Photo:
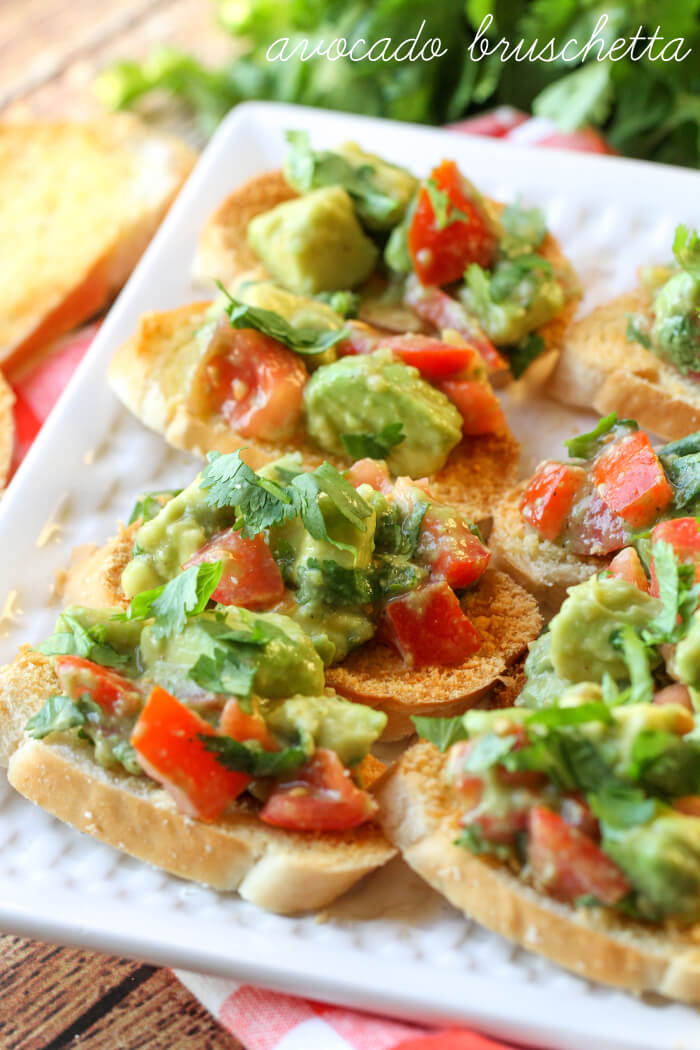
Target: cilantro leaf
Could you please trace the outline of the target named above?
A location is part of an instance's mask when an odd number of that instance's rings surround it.
[[[236,652],[234,646],[224,648],[216,646],[213,657],[206,654],[200,654],[196,662],[188,671],[188,677],[204,689],[219,694],[245,698],[251,695],[257,670],[256,664],[246,659]]]
[[[144,523],[153,519],[161,510],[166,502],[178,495],[181,490],[177,489],[171,490],[160,490],[142,494],[135,504],[128,520],[129,525],[140,519]]]
[[[659,457],[674,490],[673,507],[677,510],[692,508],[700,502],[700,431],[667,444],[659,452]]]
[[[697,607],[700,594],[700,585],[695,584],[693,566],[679,563],[670,544],[665,541],[657,541],[652,546],[654,569],[663,609],[652,621],[644,635],[645,640],[650,644],[659,644],[666,641],[677,641],[685,632],[689,619]]]
[[[64,732],[84,725],[87,719],[87,705],[92,705],[91,701],[80,700],[74,701],[64,695],[55,695],[48,698],[43,705],[26,723],[25,730],[29,736],[35,739],[42,739],[54,732]]]
[[[697,794],[700,790],[700,741],[673,733],[647,729],[638,733],[632,743],[629,766],[626,772],[629,779],[638,780],[653,792],[660,792],[670,798]]]
[[[214,508],[236,507],[241,520],[235,524],[243,536],[249,538],[271,526],[283,523],[298,514],[298,505],[293,499],[288,488],[274,481],[262,478],[243,461],[239,451],[228,454],[208,453],[208,465],[201,474],[200,487],[207,491],[206,502]]]
[[[411,719],[419,736],[434,744],[441,752],[445,752],[456,742],[468,739],[469,735],[464,726],[462,715],[449,718],[412,716]]]
[[[374,598],[374,589],[370,574],[364,570],[344,567],[332,560],[319,560],[312,557],[301,567],[297,600],[301,605],[307,601],[317,599],[320,594],[325,603],[334,607],[361,605],[371,603]]]
[[[625,335],[628,342],[637,342],[646,349],[651,350],[652,346],[651,338],[646,325],[645,320],[637,315],[627,314],[627,323]]]
[[[507,233],[514,242],[524,244],[534,248],[538,247],[546,236],[547,230],[544,214],[539,207],[526,208],[519,202],[512,202],[501,212],[500,221]]]
[[[510,369],[515,379],[519,379],[525,372],[531,363],[541,354],[545,347],[545,341],[538,332],[529,332],[522,340],[507,351]]]
[[[418,546],[423,519],[429,506],[428,501],[416,500],[407,515],[396,503],[389,504],[389,509],[384,513],[377,514],[374,544],[376,553],[394,555],[403,555],[410,559],[415,553]]]
[[[140,619],[155,618],[153,633],[156,638],[164,638],[181,633],[189,616],[197,615],[203,611],[217,586],[221,577],[222,563],[218,561],[199,564],[186,569],[167,583],[151,590],[143,592],[132,599],[127,614],[127,619]]]
[[[551,262],[535,252],[498,262],[494,270],[490,283],[490,294],[493,301],[497,303],[502,302],[509,297],[519,283],[529,276],[533,276],[537,280],[552,274],[553,270]]]
[[[341,434],[340,438],[348,456],[356,460],[364,458],[385,459],[390,450],[404,441],[403,425],[400,421],[385,425],[377,434],[363,433],[353,433]]]
[[[650,651],[632,626],[628,623],[618,631],[613,639],[613,644],[621,648],[628,669],[630,680],[629,703],[650,703],[653,699],[654,685],[649,664]]]
[[[454,844],[468,849],[476,855],[490,855],[502,860],[507,860],[512,857],[513,852],[510,846],[486,838],[481,834],[476,826],[467,826],[462,828]]]
[[[403,557],[382,555],[375,557],[373,562],[371,576],[375,602],[384,600],[405,593],[418,587],[425,581],[429,573],[426,568],[406,562]]]
[[[673,253],[680,267],[694,278],[700,281],[700,239],[696,230],[690,231],[685,225],[678,225],[676,229],[673,244]]]
[[[320,331],[316,328],[294,326],[283,317],[275,312],[238,301],[229,294],[220,282],[216,282],[229,301],[225,309],[232,327],[237,329],[252,328],[280,342],[291,350],[301,355],[314,356],[324,352],[348,336],[345,328]]]
[[[598,424],[590,431],[576,436],[564,442],[570,458],[591,459],[599,452],[605,440],[617,427],[624,428],[630,431],[636,431],[638,427],[637,423],[633,420],[628,419],[618,420],[617,415],[613,412],[599,420]]]
[[[657,799],[647,797],[641,789],[621,782],[604,786],[600,791],[588,791],[587,798],[592,810],[601,823],[611,828],[627,828],[646,823],[654,817],[658,809]]]
[[[213,753],[219,763],[229,770],[245,773],[253,777],[282,777],[294,771],[306,762],[309,757],[304,747],[298,746],[287,747],[278,751],[266,751],[255,740],[242,743],[224,735],[201,734],[199,738],[207,751]]]
[[[133,663],[133,654],[121,652],[105,641],[105,626],[97,624],[89,628],[85,628],[76,617],[68,611],[61,613],[60,622],[69,630],[59,630],[36,648],[45,655],[76,655],[108,667],[125,668]]]
[[[437,230],[442,230],[458,221],[469,222],[469,216],[455,205],[447,193],[440,189],[434,179],[430,178],[425,181],[424,185],[432,206],[435,226]]]
[[[358,316],[361,303],[361,296],[357,293],[347,290],[338,290],[334,291],[323,291],[316,294],[314,298],[318,301],[326,304],[340,316],[346,319],[354,318]]]

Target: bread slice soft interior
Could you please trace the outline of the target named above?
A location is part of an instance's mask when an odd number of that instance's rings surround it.
[[[445,756],[428,742],[421,742],[404,754],[377,784],[381,823],[388,838],[401,852],[406,863],[469,918],[525,948],[543,956],[585,978],[638,992],[655,992],[671,998],[694,1002],[700,1002],[700,959],[699,926],[684,932],[669,925],[659,927],[622,919],[609,909],[575,908],[544,895],[498,861],[476,855],[456,844],[464,804],[444,779]]]
[[[105,115],[91,123],[0,123],[0,241],[4,246],[0,260],[0,361],[14,361],[29,355],[103,308],[126,280],[193,165],[195,156],[179,139],[148,129],[133,116]]]
[[[103,768],[95,761],[89,744],[70,734],[56,734],[43,742],[24,735],[25,721],[61,688],[48,658],[26,647],[12,664],[0,669],[0,762],[8,767],[9,782],[18,792],[56,817],[106,843],[173,874],[221,890],[237,890],[241,897],[270,911],[288,915],[324,907],[365,875],[388,861],[396,853],[374,821],[344,832],[320,833],[291,832],[265,825],[257,817],[253,803],[237,802],[227,814],[213,822],[197,821],[178,810],[169,795],[150,779]]]

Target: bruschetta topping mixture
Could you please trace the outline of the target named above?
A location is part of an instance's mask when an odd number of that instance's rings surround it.
[[[568,463],[547,460],[541,464],[527,486],[520,504],[522,518],[546,539],[577,555],[608,555],[623,548],[638,533],[680,512],[694,510],[700,500],[700,468],[698,461],[700,434],[695,434],[665,446],[656,454],[646,433],[632,420],[618,420],[614,413],[600,421],[593,431],[578,436],[566,442],[571,459]]]
[[[657,266],[644,268],[641,273],[642,282],[652,299],[648,314],[628,316],[627,339],[638,343],[678,369],[684,375],[688,375],[697,380],[700,376],[700,241],[696,231],[690,231],[684,226],[677,226],[673,245],[673,251],[677,265],[668,267]]]
[[[145,776],[161,784],[182,811],[203,820],[214,820],[244,793],[263,822],[298,830],[325,831],[354,827],[373,817],[376,806],[362,786],[360,765],[386,724],[386,715],[338,697],[324,688],[322,663],[305,633],[285,617],[220,607],[210,613],[201,611],[219,586],[221,564],[193,568],[156,595],[145,595],[131,613],[71,607],[59,618],[56,633],[39,648],[52,658],[60,690],[28,721],[27,732],[31,737],[60,739],[64,734],[84,740],[97,762],[121,775]]]
[[[329,464],[305,472],[297,454],[285,457],[255,473],[236,452],[225,456],[211,455],[209,464],[190,486],[163,504],[151,501],[152,518],[141,501],[143,521],[136,535],[134,555],[121,577],[123,589],[137,611],[149,600],[162,604],[164,589],[196,587],[197,573],[219,567],[207,600],[259,611],[272,610],[284,613],[301,626],[327,665],[343,660],[350,650],[374,637],[395,647],[410,666],[459,664],[481,648],[480,636],[463,611],[457,595],[476,585],[488,566],[490,555],[476,531],[451,508],[435,501],[424,483],[404,477],[392,480],[385,463],[369,458],[357,461],[344,476]]]

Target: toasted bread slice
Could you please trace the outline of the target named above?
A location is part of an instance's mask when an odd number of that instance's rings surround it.
[[[103,768],[94,759],[90,746],[65,733],[48,743],[24,736],[26,719],[60,688],[49,659],[26,648],[12,664],[0,670],[0,761],[8,765],[9,782],[22,795],[60,819],[106,843],[179,876],[223,890],[237,890],[242,897],[270,911],[291,914],[326,906],[363,876],[388,861],[396,853],[375,822],[348,831],[318,834],[286,831],[260,823],[252,804],[236,803],[232,811],[212,823],[195,820],[178,810],[170,797],[154,781]],[[366,771],[370,782],[377,774],[375,758]]]
[[[195,334],[206,321],[210,302],[198,302],[163,313],[153,313],[142,316],[137,333],[115,353],[110,368],[110,382],[121,400],[145,425],[162,434],[170,444],[203,457],[212,449],[225,453],[244,447],[246,460],[254,469],[291,451],[299,451],[307,468],[312,469],[326,459],[343,470],[349,463],[319,450],[302,429],[282,444],[242,438],[220,416],[202,417],[190,409],[188,393],[205,347]],[[477,521],[487,517],[495,500],[515,482],[520,446],[508,431],[501,434],[465,438],[451,454],[445,467],[431,479],[430,485],[436,499],[453,505],[470,520]]]
[[[565,598],[568,588],[582,582],[593,574],[606,567],[607,558],[578,556],[568,552],[542,536],[522,519],[519,508],[521,498],[528,484],[526,479],[503,497],[494,507],[492,528],[489,538],[489,546],[493,553],[494,564],[509,574],[532,594],[549,611],[556,612]]]
[[[14,447],[15,433],[13,410],[15,396],[12,390],[0,372],[0,493],[4,487],[8,476]]]
[[[537,892],[534,888],[503,865],[456,845],[464,803],[443,779],[445,759],[432,744],[421,742],[404,754],[377,785],[381,823],[389,840],[401,850],[404,860],[455,907],[488,928],[584,977],[638,992],[650,991],[689,1002],[700,1002],[700,949],[692,931],[683,934],[670,926],[656,927],[622,919],[607,909],[574,908]]]
[[[0,241],[13,249],[3,251],[0,267],[0,361],[18,360],[75,326],[102,308],[124,283],[194,163],[194,154],[176,138],[153,132],[131,116],[105,116],[92,124],[5,124],[0,127]]]
[[[519,661],[542,628],[543,621],[534,598],[504,573],[488,571],[463,601],[463,607],[484,640],[481,649],[461,665],[412,669],[407,667],[395,651],[372,640],[356,650],[341,664],[326,669],[326,684],[347,698],[379,708],[387,714],[388,722],[382,740],[398,740],[414,733],[411,715],[455,715],[476,704],[498,685],[503,689],[503,678],[509,686],[519,681]],[[130,559],[133,536],[133,526],[124,530],[102,547],[74,557],[68,571],[63,593],[67,601],[90,606],[124,607],[127,603],[120,585],[121,572]]]
[[[483,699],[526,651],[528,645],[540,632],[543,622],[535,600],[505,573],[488,571],[461,604],[483,639],[479,651],[459,666],[407,667],[396,651],[373,640],[352,652],[343,663],[326,669],[326,683],[341,695],[383,710],[389,718],[382,740],[402,739],[416,731],[411,719],[412,715],[449,717],[463,712]]]
[[[700,384],[680,372],[637,343],[626,339],[627,315],[647,312],[649,307],[648,295],[639,288],[599,307],[570,327],[563,337],[560,357],[548,387],[548,393],[565,404],[592,409],[604,414],[614,411],[622,416],[636,419],[640,425],[667,440],[675,440],[700,428]]]
[[[204,287],[211,287],[216,278],[232,290],[240,280],[252,279],[263,280],[272,278],[247,242],[247,226],[253,217],[299,195],[287,184],[282,171],[277,170],[254,177],[232,192],[211,215],[200,235],[193,270],[193,278]],[[538,330],[545,344],[537,366],[538,381],[542,383],[554,367],[564,331],[573,319],[581,296],[577,292],[571,295],[560,312]],[[370,287],[367,300],[367,311],[360,310],[360,316],[367,322],[392,331],[422,330],[422,326],[408,308],[380,302]],[[568,263],[557,241],[550,233],[537,251],[557,267],[569,267]],[[504,206],[491,202],[499,210]]]

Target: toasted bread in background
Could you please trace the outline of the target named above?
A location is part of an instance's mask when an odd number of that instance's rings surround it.
[[[388,861],[396,852],[374,822],[349,831],[318,834],[286,831],[260,823],[252,805],[237,802],[229,813],[212,823],[192,819],[177,809],[171,798],[153,781],[102,767],[94,759],[90,746],[69,733],[45,742],[24,736],[25,721],[61,688],[48,658],[26,647],[12,664],[0,669],[0,763],[8,766],[8,780],[17,791],[55,816],[106,843],[179,876],[223,890],[237,890],[241,896],[263,908],[286,915],[326,906],[363,876]],[[368,766],[367,781],[374,780],[379,763],[375,759]]]
[[[500,499],[493,510],[493,522],[488,544],[493,554],[493,564],[507,573],[533,594],[547,611],[556,612],[565,598],[568,588],[582,582],[605,567],[609,559],[574,555],[543,537],[523,519],[519,509],[520,501],[529,482],[525,480]]]
[[[201,417],[189,407],[189,392],[193,377],[207,347],[195,336],[206,320],[210,302],[196,302],[167,312],[148,314],[142,317],[134,335],[118,349],[110,365],[109,376],[112,387],[123,402],[144,424],[164,436],[171,445],[204,457],[210,449],[226,453],[245,446],[245,459],[254,469],[289,452],[299,451],[307,467],[312,469],[326,459],[343,470],[350,462],[324,453],[309,440],[303,428],[282,444],[242,438],[219,416]],[[511,433],[506,433],[464,438],[450,455],[444,468],[429,480],[435,499],[452,505],[470,520],[479,521],[489,516],[493,503],[516,481],[520,447]]]
[[[15,399],[14,393],[0,372],[0,492],[2,492],[8,477],[14,447],[15,433],[13,410]]]
[[[30,354],[101,309],[123,285],[193,165],[194,153],[178,139],[152,131],[128,115],[111,115],[89,124],[0,124],[0,241],[4,247],[0,257],[0,361],[16,361]]]
[[[619,416],[636,419],[640,425],[667,440],[674,440],[700,429],[700,383],[687,377],[636,342],[627,341],[626,335],[628,314],[648,313],[649,299],[643,289],[637,289],[598,307],[585,317],[570,326],[563,336],[561,353],[547,390],[551,396],[568,405],[593,409],[605,415],[615,410]]]
[[[442,777],[446,758],[430,743],[422,742],[407,751],[377,784],[381,823],[389,840],[400,849],[405,861],[455,907],[484,926],[590,980],[611,984],[636,992],[652,991],[672,998],[692,1002],[700,1002],[700,950],[691,930],[686,934],[670,925],[654,926],[617,917],[611,910],[570,906],[542,894],[495,859],[477,855],[455,844],[465,803]]]

